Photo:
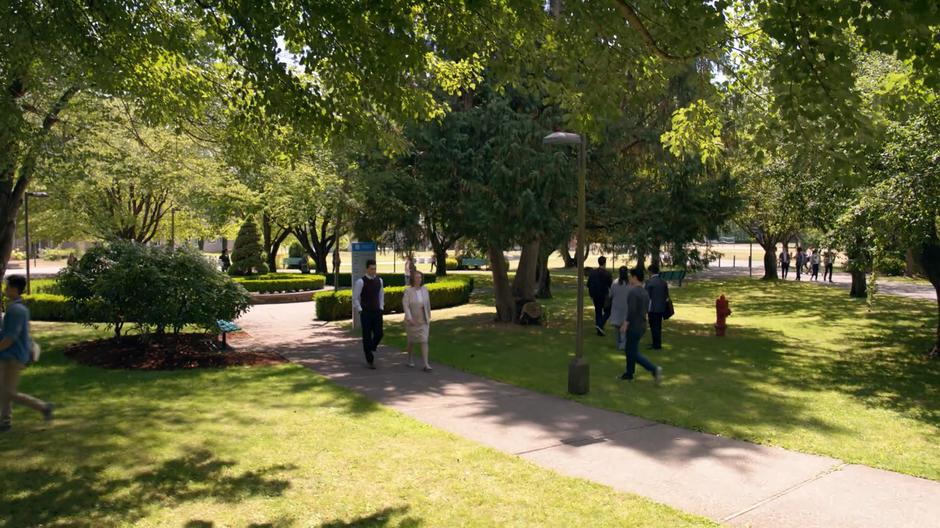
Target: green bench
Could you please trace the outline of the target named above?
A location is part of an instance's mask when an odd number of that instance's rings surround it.
[[[299,269],[303,273],[309,273],[309,267],[308,262],[306,257],[290,257],[283,259],[284,268],[291,269]]]
[[[682,282],[687,272],[683,270],[676,270],[674,271],[661,271],[659,275],[663,280],[667,281],[677,281],[681,288]]]
[[[220,331],[222,339],[221,344],[221,348],[224,350],[228,348],[226,336],[229,333],[237,332],[242,330],[239,326],[232,321],[225,320],[217,320],[217,325]]]
[[[487,265],[486,259],[478,258],[463,258],[460,260],[460,264],[463,268],[470,269],[472,268],[479,269]]]

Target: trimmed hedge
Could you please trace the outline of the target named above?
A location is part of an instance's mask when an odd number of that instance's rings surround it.
[[[430,295],[431,309],[437,309],[451,307],[468,303],[474,287],[473,278],[447,278],[438,283],[426,285]],[[314,295],[317,319],[325,321],[333,321],[351,318],[352,309],[352,290],[341,290],[339,291],[321,292]],[[402,298],[406,287],[400,286],[385,287],[385,314],[402,312]]]
[[[75,307],[65,296],[56,294],[37,293],[23,296],[23,301],[30,310],[30,320],[41,321],[72,322],[81,322]]]
[[[292,292],[323,289],[325,282],[325,277],[321,275],[279,274],[268,274],[257,277],[240,277],[234,278],[235,282],[241,285],[249,292],[258,293]]]
[[[381,273],[377,275],[382,278],[385,287],[402,287],[406,286],[405,281],[404,272],[400,273]],[[351,273],[343,273],[339,275],[340,283],[339,288],[351,288],[352,284]],[[432,274],[424,274],[424,284],[434,283],[437,277]],[[334,277],[331,273],[326,278],[326,284],[332,286]]]

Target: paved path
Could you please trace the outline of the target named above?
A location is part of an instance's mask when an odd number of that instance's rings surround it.
[[[900,282],[889,280],[879,280],[877,286],[879,294],[897,295],[911,298],[932,300],[936,302],[937,294],[933,287],[929,284],[922,284],[907,282]],[[719,278],[749,276],[748,268],[726,268],[713,268],[694,274],[689,275],[687,280],[697,280]],[[849,273],[835,272],[833,276],[833,282],[813,281],[808,281],[809,274],[804,275],[803,282],[807,282],[825,287],[838,287],[848,290],[851,286],[851,277]],[[763,268],[755,268],[753,274],[754,279],[759,279],[763,274]],[[787,281],[795,280],[792,269]]]
[[[385,347],[379,348],[378,370],[365,370],[359,341],[333,326],[312,320],[313,303],[256,306],[240,321],[255,345],[275,350],[292,360],[413,418],[571,476],[584,478],[734,526],[801,528],[824,527],[935,527],[940,519],[940,483],[842,462],[828,457],[803,454],[695,432],[526,390],[438,365],[431,375],[406,367],[402,352]]]

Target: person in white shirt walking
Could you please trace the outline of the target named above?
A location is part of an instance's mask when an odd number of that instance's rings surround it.
[[[383,337],[384,284],[381,278],[377,276],[376,260],[370,259],[366,263],[366,275],[358,279],[354,284],[352,297],[353,307],[359,315],[365,358],[369,369],[375,369],[374,360],[374,355]]]
[[[413,354],[413,349],[415,345],[420,346],[423,363],[423,371],[429,373],[433,370],[429,364],[429,327],[431,312],[429,293],[427,289],[423,284],[423,273],[416,270],[412,273],[410,286],[404,292],[402,304],[405,317],[404,321],[407,338],[408,367],[414,367]]]

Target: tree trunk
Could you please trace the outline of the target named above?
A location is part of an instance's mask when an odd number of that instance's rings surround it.
[[[858,298],[867,298],[867,284],[866,275],[863,270],[853,270],[851,272],[851,283],[850,296]]]
[[[773,245],[761,246],[764,250],[764,255],[763,259],[764,263],[764,273],[762,280],[778,280],[777,266],[776,243],[772,244]]]
[[[509,323],[515,321],[515,304],[513,300],[512,291],[508,276],[508,267],[501,249],[493,245],[489,245],[487,251],[493,278],[495,305],[497,313],[496,322]]]
[[[552,299],[550,271],[548,265],[549,258],[552,252],[551,248],[546,248],[544,244],[540,251],[538,267],[537,268],[537,287],[536,298],[541,299]]]
[[[435,275],[439,277],[447,275],[447,250],[442,247],[435,246],[433,249],[434,250],[435,266]]]
[[[273,273],[276,272],[277,264],[276,253],[272,253],[272,227],[270,217],[266,214],[262,214],[262,220],[261,224],[262,232],[262,249],[267,260],[267,265],[269,272]]]
[[[636,267],[645,273],[646,265],[645,266],[646,254],[646,250],[638,247],[636,250],[636,256],[637,262]]]
[[[655,264],[657,266],[661,266],[661,243],[656,242],[653,246],[650,257],[651,257],[651,264]]]
[[[262,228],[263,248],[267,261],[267,265],[271,273],[276,272],[277,268],[277,257],[280,246],[286,238],[289,232],[272,223],[270,216],[266,214],[262,214]]]
[[[51,129],[59,120],[59,115],[79,91],[79,86],[71,86],[63,92],[46,113],[38,130],[30,130],[28,134],[19,135],[20,130],[11,132],[5,125],[0,132],[0,223],[0,273],[5,273],[12,252],[16,234],[16,218],[25,193],[34,173],[45,140]],[[5,114],[6,125],[16,122],[22,113],[8,92],[2,94],[4,104],[0,108]],[[22,136],[32,136],[31,144],[23,153],[21,140]]]
[[[569,245],[567,241],[560,246],[559,251],[563,259],[565,269],[577,267],[577,261],[571,254],[569,250]]]
[[[446,276],[447,272],[446,265],[447,254],[452,244],[438,237],[436,233],[430,228],[427,229],[427,234],[431,244],[435,260],[435,276]]]
[[[539,240],[534,240],[523,245],[518,267],[513,284],[512,293],[514,300],[518,303],[528,302],[533,300],[537,289],[536,276],[539,260]]]
[[[935,232],[932,239],[921,246],[915,255],[917,261],[923,272],[934,286],[937,297],[937,324],[935,340],[933,347],[928,351],[927,356],[933,359],[940,359],[940,240]]]

